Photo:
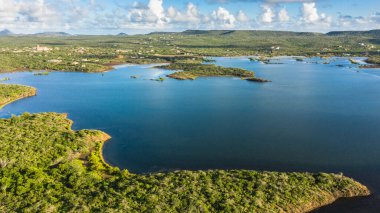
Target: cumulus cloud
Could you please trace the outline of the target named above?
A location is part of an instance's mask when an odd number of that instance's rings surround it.
[[[376,12],[367,17],[359,16],[344,15],[340,14],[335,24],[335,27],[341,27],[346,29],[353,30],[361,29],[365,26],[365,29],[376,29],[380,28],[380,12]]]
[[[283,8],[279,11],[278,16],[278,18],[280,22],[287,22],[291,19],[290,18],[286,9],[284,8]]]
[[[238,14],[236,16],[236,20],[240,22],[244,23],[249,21],[249,17],[241,10],[239,10]]]
[[[275,16],[275,15],[272,9],[269,5],[265,4],[261,6],[263,7],[262,8],[263,12],[261,16],[261,22],[266,23],[272,23]]]
[[[148,4],[146,5],[136,2],[133,4],[132,8],[128,10],[127,21],[127,25],[128,23],[136,27],[144,28],[159,27],[164,27],[165,23],[168,22],[163,5],[163,1],[161,0],[149,0]]]
[[[148,4],[149,13],[150,11],[157,19],[157,21],[159,24],[165,21],[165,17],[163,5],[163,0],[150,0]]]
[[[314,3],[304,3],[302,8],[303,20],[307,23],[313,23],[319,20],[319,16],[317,11],[316,4]]]
[[[32,25],[49,23],[57,20],[60,16],[57,16],[58,12],[54,10],[54,8],[46,4],[45,4],[44,0],[37,0],[36,2],[24,1],[2,0],[0,7],[0,25],[3,26],[12,25],[16,25],[20,24],[23,25],[26,23],[31,23]]]
[[[199,11],[196,5],[192,3],[188,3],[186,7],[186,11],[184,12],[182,12],[178,10],[172,6],[169,7],[167,11],[167,15],[171,23],[184,23],[192,25],[197,24],[198,24],[201,22],[202,16],[199,12]]]
[[[0,0],[0,29],[5,28],[24,33],[46,31],[55,31],[68,30],[73,32],[106,33],[117,31],[131,30],[135,32],[147,32],[157,30],[173,31],[188,29],[264,29],[279,30],[307,30],[318,31],[380,28],[380,12],[356,17],[345,14],[334,18],[320,11],[321,8],[317,4],[318,0],[208,0],[214,2],[257,2],[251,6],[261,7],[261,13],[253,15],[252,13],[246,14],[252,9],[247,7],[242,10],[229,10],[227,5],[219,5],[214,8],[204,11],[199,9],[202,3],[195,4],[190,1],[181,7],[170,5],[164,6],[167,0],[137,0],[132,3],[127,3],[123,0],[115,0],[116,4],[111,4],[98,0]],[[294,3],[300,7],[300,13],[293,14],[285,8],[285,3]]]
[[[322,28],[325,28],[330,26],[332,22],[332,18],[324,13],[319,14],[316,5],[317,4],[313,2],[311,3],[303,3],[301,10],[302,16],[301,21],[302,21],[304,25],[309,27],[313,25],[317,25]]]
[[[212,3],[226,3],[243,2],[260,2],[270,4],[290,3],[297,3],[302,2],[300,3],[307,2],[314,2],[318,0],[207,0],[207,2]]]
[[[211,17],[211,18],[216,24],[225,28],[234,28],[236,19],[229,11],[222,7],[218,7],[218,9],[212,12]]]

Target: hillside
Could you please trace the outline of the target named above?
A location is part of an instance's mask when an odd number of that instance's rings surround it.
[[[380,37],[380,30],[372,30],[368,31],[334,31],[326,33],[326,35],[331,36],[371,36]]]

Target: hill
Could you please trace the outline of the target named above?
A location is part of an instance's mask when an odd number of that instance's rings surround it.
[[[3,29],[5,30],[0,31],[0,36],[6,36],[14,34],[13,33],[7,29]]]
[[[331,36],[371,36],[380,37],[380,30],[371,30],[367,31],[333,31],[326,33],[326,35]]]
[[[71,34],[64,32],[41,32],[43,33],[39,33],[31,34],[35,36],[49,37],[53,37],[66,36],[71,36]]]

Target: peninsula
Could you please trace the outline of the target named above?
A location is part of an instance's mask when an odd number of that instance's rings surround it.
[[[8,104],[19,99],[36,95],[36,89],[32,87],[20,85],[0,84],[0,109],[7,104]]]

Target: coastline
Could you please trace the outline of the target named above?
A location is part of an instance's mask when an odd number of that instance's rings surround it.
[[[309,209],[306,208],[306,211],[305,209],[298,211],[300,212],[305,212],[312,211],[330,204],[334,202],[338,199],[343,198],[353,197],[357,197],[357,195],[352,194],[348,194],[348,196],[346,197],[342,197],[331,195],[327,195],[325,194],[328,198],[329,199],[322,203],[311,203],[310,205],[306,205]],[[100,131],[99,132],[103,135],[99,135],[99,139],[100,138],[104,140],[99,140],[99,147],[96,147],[98,154],[97,155],[108,168],[119,168],[110,165],[104,160],[103,151],[104,143],[108,141],[111,137],[107,133]],[[33,95],[29,96],[25,96],[11,101],[5,104],[4,106],[11,103],[21,99],[33,96]],[[294,206],[295,210],[299,209],[300,206]],[[360,195],[363,196],[368,196],[366,195]],[[293,211],[296,212],[298,212],[297,211]],[[321,204],[319,205],[316,204]]]
[[[177,170],[177,171],[165,173],[161,173],[155,172],[147,175],[135,174],[132,173],[128,178],[136,178],[136,179],[149,177],[179,175],[191,174],[195,175],[206,174],[224,174],[231,175],[237,172],[242,174],[251,173],[262,175],[270,175],[275,178],[278,175],[295,175],[300,178],[312,177],[317,179],[315,181],[320,180],[324,182],[323,178],[327,178],[337,184],[330,188],[325,188],[317,183],[311,185],[311,187],[316,187],[313,194],[303,197],[297,198],[294,204],[289,203],[286,205],[279,206],[274,209],[282,210],[286,212],[308,212],[323,207],[332,203],[341,198],[358,197],[362,197],[370,195],[371,193],[367,187],[354,180],[353,179],[339,174],[327,173],[290,172],[272,172],[249,170],[199,170],[195,171],[181,170]],[[86,166],[91,170],[98,173],[103,177],[103,181],[107,181],[107,179],[121,174],[125,175],[130,174],[127,170],[121,171],[116,167],[111,166],[104,160],[103,149],[104,143],[112,137],[105,132],[98,130],[85,130],[93,133],[87,135],[85,140],[91,143],[95,143],[92,150],[90,149],[87,157],[90,163],[91,164]],[[74,122],[67,118],[67,114],[45,113],[39,113],[35,116],[46,116],[55,115],[65,119],[68,124],[68,130],[71,130],[71,126]],[[275,185],[274,179],[272,179],[267,183],[270,186]],[[104,167],[97,164],[98,160],[99,158]],[[74,131],[75,132],[79,132],[82,130]],[[307,190],[311,190],[308,187]]]
[[[30,91],[32,91],[31,94],[23,95],[21,95],[17,98],[4,103],[0,104],[0,109],[1,109],[7,105],[19,100],[30,97],[36,96],[37,94],[37,89],[33,87],[29,86],[22,85],[18,84],[5,84],[8,85],[15,85],[20,86],[27,87],[33,90]]]

